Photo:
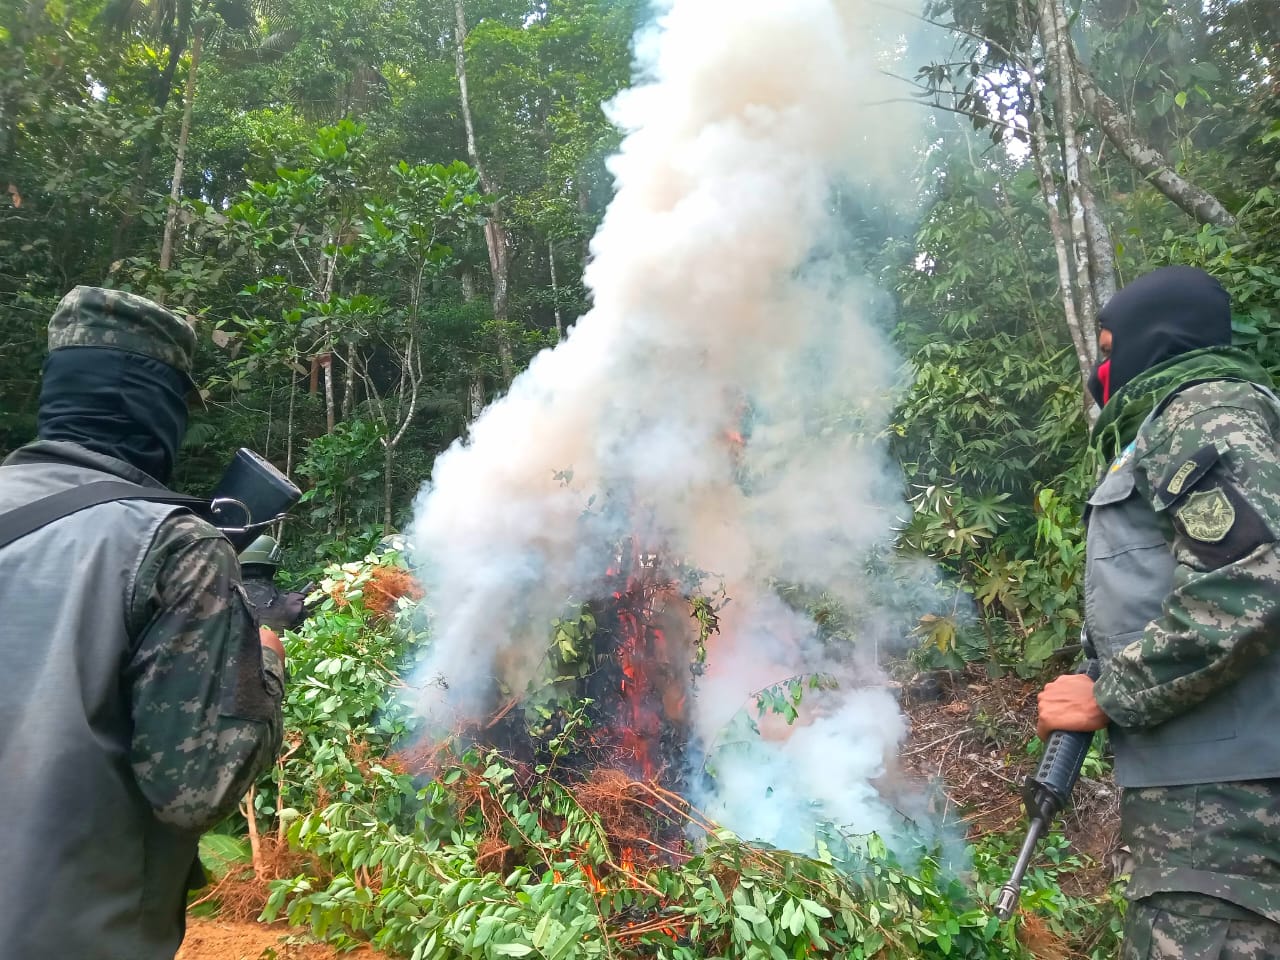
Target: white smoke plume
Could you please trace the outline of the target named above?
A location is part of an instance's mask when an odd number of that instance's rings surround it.
[[[708,669],[691,694],[693,728],[703,746],[716,745],[730,720],[760,688],[800,673],[829,672],[849,682],[788,731],[771,726],[746,749],[716,753],[717,790],[694,799],[743,836],[798,848],[811,844],[815,813],[859,831],[887,828],[888,811],[872,785],[905,733],[901,712],[863,664],[833,663],[811,623],[776,598],[771,582],[799,583],[858,604],[869,588],[862,561],[906,513],[876,434],[887,420],[898,362],[868,310],[869,284],[832,266],[833,186],[853,180],[894,194],[911,166],[916,128],[902,106],[877,106],[902,92],[884,69],[906,21],[875,0],[673,0],[638,43],[639,77],[610,108],[626,139],[610,164],[617,190],[591,248],[586,278],[595,304],[557,348],[544,352],[474,424],[469,437],[441,455],[416,507],[412,537],[428,592],[434,635],[419,678],[421,714],[444,725],[485,719],[496,679],[520,690],[545,654],[550,620],[562,613],[566,599],[596,597],[618,537],[632,533],[724,583],[730,602],[708,650]],[[745,444],[733,441],[750,408]]]

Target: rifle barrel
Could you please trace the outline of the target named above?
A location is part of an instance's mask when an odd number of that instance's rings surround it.
[[[1001,889],[996,908],[996,915],[1002,921],[1008,920],[1013,914],[1018,904],[1023,877],[1029,865],[1044,826],[1043,822],[1038,816],[1031,820],[1020,854],[1009,880]]]

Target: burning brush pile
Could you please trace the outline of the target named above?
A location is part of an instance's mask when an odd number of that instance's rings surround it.
[[[683,862],[691,856],[690,826],[700,819],[687,800],[693,782],[707,778],[688,710],[691,693],[705,668],[707,643],[719,625],[715,605],[708,597],[690,597],[658,558],[629,539],[619,548],[601,580],[602,595],[552,622],[546,653],[533,677],[518,694],[496,683],[492,711],[481,720],[457,724],[448,737],[424,740],[405,755],[411,768],[418,773],[436,773],[470,748],[510,764],[515,780],[527,786],[535,779],[549,778],[572,793],[580,807],[597,820],[610,855],[599,873],[587,863],[582,868],[593,886],[603,890],[603,877],[616,872],[635,879],[649,868]],[[501,872],[515,866],[506,859],[514,847],[502,840],[502,819],[489,807],[496,802],[480,778],[465,778],[460,787],[464,808],[479,806],[491,828],[480,855],[482,868]],[[438,677],[434,685],[448,689],[448,678]]]
[[[901,478],[880,439],[891,417],[899,369],[872,284],[845,255],[848,211],[865,202],[887,211],[916,146],[888,78],[909,21],[878,0],[741,0],[728,18],[717,0],[671,0],[637,42],[637,81],[606,109],[625,136],[608,164],[616,190],[592,244],[584,278],[593,304],[555,348],[542,352],[436,461],[407,533],[418,560],[429,640],[403,699],[425,731],[417,760],[425,771],[445,768],[445,743],[510,759],[515,791],[566,789],[600,824],[612,816],[607,860],[617,866],[684,858],[709,831],[689,827],[693,809],[741,837],[804,854],[821,854],[824,834],[893,834],[902,819],[882,791],[906,723],[875,662],[879,646],[903,641],[913,621],[911,605],[870,559],[884,555],[905,512]],[[850,633],[836,643],[799,598],[821,597],[849,613]],[[548,799],[522,827],[556,827],[558,801]],[[494,848],[521,846],[507,821],[494,827]],[[930,570],[907,574],[927,594]]]

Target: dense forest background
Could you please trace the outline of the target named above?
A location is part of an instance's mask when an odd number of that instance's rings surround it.
[[[199,378],[208,397],[187,438],[179,486],[207,490],[236,446],[256,447],[302,481],[310,496],[286,540],[295,566],[358,550],[400,525],[433,460],[540,349],[556,341],[589,304],[581,279],[591,237],[611,194],[605,162],[619,138],[601,106],[630,80],[635,33],[653,14],[640,0],[418,0],[395,4],[340,0],[6,0],[0,46],[0,451],[31,439],[46,320],[60,297],[79,282],[135,289],[191,316],[200,332]],[[1118,283],[1165,262],[1199,263],[1221,278],[1233,295],[1239,336],[1275,364],[1280,258],[1275,179],[1280,158],[1280,14],[1265,0],[1049,2],[934,0],[918,17],[936,25],[948,51],[902,79],[903,110],[929,111],[932,136],[903,182],[918,202],[909,213],[851,198],[844,208],[848,253],[888,294],[906,390],[891,439],[917,509],[903,546],[942,557],[989,617],[939,617],[924,626],[941,652],[969,645],[1038,663],[1077,627],[1075,509],[1086,475],[1080,454],[1091,411],[1080,386],[1092,357],[1095,312]]]

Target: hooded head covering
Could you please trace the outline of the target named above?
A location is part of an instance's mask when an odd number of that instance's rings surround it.
[[[1116,293],[1099,314],[1099,327],[1112,333],[1111,359],[1100,364],[1090,382],[1091,392],[1104,404],[1139,374],[1179,355],[1208,347],[1230,346],[1232,339],[1230,298],[1217,279],[1200,269],[1184,266],[1168,266],[1146,273]]]
[[[190,374],[195,346],[195,331],[179,317],[150,300],[121,291],[79,286],[63,297],[49,324],[49,354],[44,366],[38,414],[38,436],[44,440],[68,441],[127,462],[164,484],[171,478],[177,450],[187,426],[187,395],[193,384]]]

